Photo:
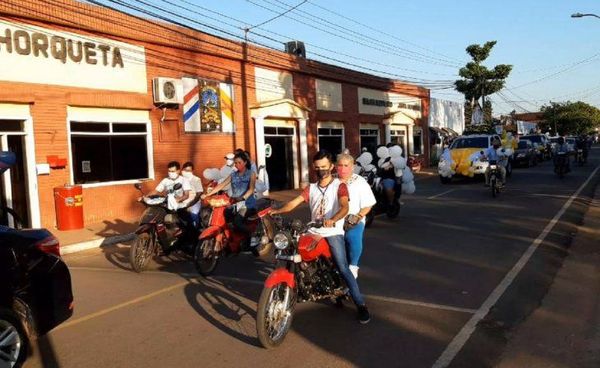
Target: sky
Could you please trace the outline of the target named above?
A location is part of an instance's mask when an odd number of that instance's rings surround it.
[[[471,0],[388,1],[378,0],[234,0],[220,1],[186,0],[121,0],[127,3],[144,7],[178,21],[208,32],[229,38],[244,37],[243,28],[251,28],[248,35],[250,41],[283,50],[283,42],[297,39],[306,43],[307,57],[392,78],[413,81],[431,88],[433,97],[462,102],[463,97],[451,88],[460,67],[470,60],[464,49],[471,44],[481,44],[493,40],[498,41],[484,65],[511,64],[513,68],[504,90],[491,96],[495,116],[515,110],[521,112],[539,111],[540,107],[550,101],[584,101],[600,108],[600,19],[595,17],[571,18],[571,13],[600,13],[600,2],[591,0],[505,0],[501,1]],[[227,32],[220,33],[205,26],[214,26]],[[97,0],[114,6],[114,0]]]

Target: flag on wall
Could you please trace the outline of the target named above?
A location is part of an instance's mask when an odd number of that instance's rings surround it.
[[[234,132],[233,111],[233,85],[225,83],[220,83],[220,98],[221,102],[222,128],[222,132]]]
[[[197,78],[182,78],[183,83],[184,99],[183,112],[184,130],[187,132],[201,132],[200,112],[199,110],[200,106],[199,85]]]

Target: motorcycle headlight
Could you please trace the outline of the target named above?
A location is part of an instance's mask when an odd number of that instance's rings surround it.
[[[273,242],[275,246],[278,250],[283,250],[287,248],[289,246],[290,242],[290,237],[284,232],[280,232],[276,233],[273,239]]]

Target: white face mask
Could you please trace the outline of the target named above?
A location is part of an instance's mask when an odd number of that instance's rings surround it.
[[[173,180],[177,179],[179,175],[178,173],[174,172],[168,172],[168,177]]]
[[[193,173],[192,172],[184,171],[182,172],[182,176],[189,179],[193,177]]]

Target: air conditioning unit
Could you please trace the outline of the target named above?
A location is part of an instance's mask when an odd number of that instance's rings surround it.
[[[153,99],[155,104],[183,104],[183,85],[181,79],[158,77],[153,79]]]
[[[306,49],[304,43],[300,41],[292,41],[285,43],[285,51],[298,57],[306,58]]]

